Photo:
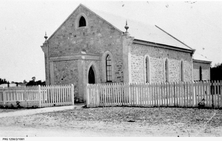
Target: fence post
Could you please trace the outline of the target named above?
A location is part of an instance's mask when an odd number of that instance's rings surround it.
[[[86,104],[88,108],[89,105],[89,85],[87,83],[86,90]]]
[[[222,106],[222,81],[220,81],[219,90],[220,94],[219,92],[220,100],[220,104],[219,108],[221,108]]]
[[[175,108],[175,99],[176,99],[175,97],[176,93],[175,95],[176,92],[175,91],[176,87],[175,89],[176,85],[174,81],[172,85],[173,87],[173,105]]]
[[[6,90],[3,89],[3,106],[5,106],[6,100]]]
[[[131,105],[131,101],[132,103],[131,99],[131,95],[130,88],[132,85],[128,83],[125,83],[123,84],[124,88],[124,101],[125,105]],[[130,85],[131,85],[131,86],[130,87]]]
[[[216,82],[212,82],[213,89],[212,98],[212,108],[214,108],[214,96],[216,92],[215,83]]]
[[[191,82],[191,86],[192,94],[193,98],[192,96],[193,103],[193,107],[195,107],[196,103],[196,101],[194,100],[196,100],[195,87],[195,82],[193,82],[195,81]]]
[[[72,104],[74,107],[74,86],[75,85],[71,84],[71,96]]]
[[[135,106],[139,106],[139,85],[137,84],[135,88],[136,88],[135,92],[136,96],[136,102]]]
[[[38,85],[38,89],[39,97],[39,107],[41,107],[41,87],[42,86]]]
[[[132,103],[131,98],[131,93],[130,89],[132,85],[128,83],[125,83],[124,86],[125,90],[124,88],[124,92],[126,103],[126,105],[130,105],[131,107],[131,101]],[[130,85],[131,85],[131,86],[130,87]]]

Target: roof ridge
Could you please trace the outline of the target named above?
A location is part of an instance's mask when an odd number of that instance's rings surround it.
[[[132,25],[137,25],[137,24],[141,25],[138,27],[132,26],[133,27],[132,29],[134,29],[132,33],[134,33],[131,35],[136,37],[134,38],[137,38],[141,40],[148,41],[147,38],[147,34],[146,37],[142,34],[141,35],[143,36],[137,36],[137,34],[135,34],[135,30],[136,31],[140,33],[142,32],[143,33],[143,29],[141,32],[140,27],[141,26],[148,27],[150,26],[157,31],[162,32],[163,35],[168,35],[168,38],[171,38],[176,44],[171,44],[165,40],[165,42],[163,42],[163,44],[170,45],[181,48],[185,48],[184,47],[180,47],[180,44],[178,47],[178,43],[179,43],[184,46],[188,49],[192,50],[194,52],[195,50],[184,43],[161,28],[153,23],[154,24],[144,22],[139,20],[132,19],[122,15],[114,14],[111,12],[95,9],[94,8],[89,6],[89,8],[84,5],[85,4],[80,3],[76,8],[66,19],[55,31],[48,39],[49,41],[54,35],[70,17],[71,16],[72,16],[79,7],[82,7],[88,10],[97,16],[108,24],[115,28],[115,29],[121,33],[125,32],[124,31],[124,25],[122,25],[124,20],[128,22],[130,28],[131,30],[131,23],[132,21]],[[151,37],[151,42],[155,42],[161,43],[161,42],[158,38],[160,37],[156,36],[153,41]],[[119,19],[121,21],[113,21],[113,17],[115,17]],[[107,18],[107,14],[109,16],[110,14],[111,18]],[[129,31],[129,33],[131,33],[130,29]],[[150,34],[150,35],[154,33],[154,32]],[[118,23],[115,23],[116,22]],[[177,43],[176,42],[177,40]]]
[[[168,36],[172,38],[176,41],[182,44],[187,47],[187,48],[192,50],[194,51],[196,50],[187,45],[183,42],[178,39],[164,30],[158,26],[154,24],[144,22],[144,21],[137,20],[130,18],[125,17],[121,15],[114,14],[110,12],[96,9],[92,8],[92,10],[91,11],[96,13],[97,10],[99,16],[100,16],[101,13],[106,14],[117,17],[124,19],[126,19],[129,25],[129,27],[131,27],[130,24],[131,22],[138,23],[141,25],[146,26],[151,26],[155,27],[160,30],[164,33],[168,35]],[[115,27],[112,22],[107,22],[109,23]],[[104,20],[105,18],[105,17],[103,18]],[[130,34],[130,29],[129,32]],[[102,18],[102,14],[101,16]],[[119,29],[118,27],[117,29]],[[135,38],[137,38],[136,36]]]
[[[162,31],[176,40],[186,46],[192,50],[194,50],[194,51],[196,50],[192,48],[186,44],[175,37],[161,28],[159,26],[155,25],[156,27]]]
[[[96,10],[98,9],[90,8],[93,10],[90,10],[101,17],[98,13],[97,13],[93,11],[101,12],[102,13],[111,15],[117,17],[124,19],[126,19],[128,23],[128,21],[135,22],[137,22],[144,25],[144,26],[149,25],[155,26],[155,24],[146,23],[142,21],[136,20],[132,18],[128,18],[124,16],[116,14],[114,14],[110,12],[101,10]],[[103,16],[102,18],[104,19]]]
[[[111,14],[115,16],[117,16],[111,13],[105,12],[100,10],[97,10],[93,8],[88,8],[88,7],[82,4],[79,4],[88,10],[90,11],[100,18],[115,28],[115,29],[122,33],[123,31],[121,31],[122,30],[113,25],[114,25],[101,16],[99,13],[97,13],[97,12],[102,12],[107,14]],[[94,12],[94,10],[97,11],[97,12]],[[121,17],[121,18],[124,18],[124,17]],[[92,11],[91,9],[93,9]],[[123,25],[124,26],[124,25]]]
[[[208,57],[201,53],[200,54],[197,50],[197,52],[194,53],[198,55],[199,55],[207,59],[208,59]]]

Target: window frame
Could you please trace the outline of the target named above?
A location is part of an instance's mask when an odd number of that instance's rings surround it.
[[[76,17],[75,24],[75,28],[78,29],[87,28],[88,26],[88,20],[87,16],[83,13],[81,13]],[[87,25],[84,26],[80,26],[79,23],[80,25],[80,20],[82,16],[85,20],[85,24]]]
[[[199,80],[202,81],[203,80],[202,75],[202,67],[200,65],[199,70]]]
[[[184,82],[184,63],[185,62],[181,61],[180,66],[180,71],[181,75],[180,76],[181,82]]]
[[[150,60],[149,56],[145,56],[145,83],[150,83]]]
[[[168,59],[165,59],[164,64],[164,69],[165,75],[164,73],[165,78],[165,82],[168,83],[169,81],[169,64]]]
[[[84,27],[86,27],[86,20],[84,16],[80,16],[79,20],[78,21],[78,26],[79,28]],[[84,23],[84,25],[81,25],[81,21],[85,22]]]
[[[106,76],[105,74],[106,78],[106,82],[112,82],[112,59],[110,54],[107,54],[105,57],[105,70]]]

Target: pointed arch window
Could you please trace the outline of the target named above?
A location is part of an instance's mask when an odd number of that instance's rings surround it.
[[[79,20],[79,27],[85,27],[86,25],[86,21],[84,17],[82,15]]]
[[[168,60],[166,58],[165,63],[165,81],[168,82],[169,82],[169,77],[168,74],[169,76],[168,64]]]
[[[183,66],[183,61],[181,61],[181,67],[180,65],[181,70],[180,68],[181,72],[181,81],[183,82],[184,81],[184,77]]]
[[[145,59],[145,81],[146,83],[150,83],[150,67],[149,58],[148,55]]]
[[[108,53],[105,59],[106,59],[106,82],[112,82],[112,66],[111,57]]]
[[[95,84],[95,74],[93,68],[93,66],[91,66],[88,73],[88,83],[91,84]]]

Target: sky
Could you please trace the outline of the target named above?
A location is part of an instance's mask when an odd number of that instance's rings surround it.
[[[117,15],[142,22],[157,25],[180,40],[196,50],[197,54],[202,55],[203,59],[212,61],[212,66],[219,63],[222,63],[222,26],[222,1],[142,1],[96,1],[52,0],[0,0],[0,7],[0,58],[1,65],[0,70],[0,78],[4,78],[11,82],[12,81],[21,82],[24,80],[29,81],[34,75],[37,80],[45,80],[44,54],[40,46],[44,43],[44,35],[46,31],[49,38],[55,31],[77,7],[81,3],[88,7]]]

